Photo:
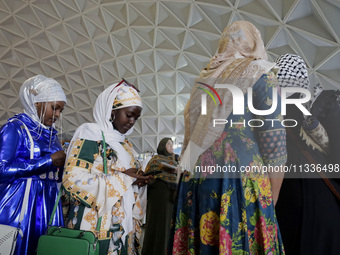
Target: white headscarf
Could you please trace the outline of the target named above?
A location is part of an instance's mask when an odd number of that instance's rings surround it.
[[[35,103],[40,102],[51,102],[62,101],[67,103],[66,97],[64,92],[60,84],[55,80],[51,78],[48,78],[42,75],[36,75],[26,80],[22,85],[20,89],[19,96],[20,99],[24,108],[24,113],[31,117],[36,122],[41,124],[41,121],[37,113],[37,109],[36,108]]]
[[[131,156],[120,143],[125,140],[125,136],[130,134],[134,131],[132,126],[124,135],[114,128],[110,120],[114,102],[116,102],[118,97],[124,95],[124,99],[130,99],[125,101],[124,105],[116,109],[132,106],[138,106],[142,108],[142,101],[135,89],[123,83],[117,87],[117,83],[110,86],[99,95],[96,101],[93,111],[93,115],[96,123],[86,123],[80,126],[76,131],[71,142],[76,139],[85,139],[95,141],[99,141],[103,140],[102,135],[102,131],[105,137],[105,142],[111,146],[117,153],[118,158],[122,161],[124,167],[129,167]]]

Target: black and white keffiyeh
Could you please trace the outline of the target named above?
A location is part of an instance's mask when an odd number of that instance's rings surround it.
[[[308,73],[306,65],[304,61],[300,56],[292,54],[285,54],[280,56],[276,61],[279,70],[277,74],[277,79],[280,87],[298,87],[302,88],[309,89],[310,83],[308,76]]]
[[[307,67],[305,62],[300,56],[288,53],[283,55],[282,55],[276,59],[276,63],[279,69],[277,76],[278,83],[280,87],[298,87],[306,89],[310,89],[310,80],[309,80]],[[322,85],[316,84],[311,91],[311,100],[304,105],[310,110],[314,102],[324,89]]]
[[[276,61],[279,70],[277,74],[277,79],[280,87],[296,87],[310,90],[310,83],[307,69],[306,65],[304,61],[300,56],[292,54],[285,54],[280,56]],[[302,125],[300,129],[300,135],[307,145],[311,146],[313,149],[317,149],[323,153],[327,153],[329,149],[329,139],[327,133],[322,125],[318,120],[317,116],[307,115],[303,115],[303,120]],[[323,89],[321,85],[317,84],[314,88],[311,94],[312,96],[310,101],[304,104],[307,110],[311,111],[312,106],[318,96],[319,96]],[[302,94],[299,96],[302,97]]]

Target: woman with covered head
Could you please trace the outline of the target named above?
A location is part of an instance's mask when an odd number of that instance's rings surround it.
[[[148,201],[145,234],[143,245],[143,250],[142,254],[149,255],[161,255],[165,254],[170,232],[170,224],[172,216],[174,201],[175,191],[177,187],[177,168],[178,162],[176,159],[176,155],[173,151],[173,143],[171,138],[163,138],[159,143],[157,150],[157,154],[150,159],[144,173],[153,175],[153,180],[150,181],[148,188]]]
[[[19,215],[24,209],[24,216],[20,226],[24,237],[18,236],[15,254],[35,254],[38,238],[45,233],[58,193],[57,181],[62,172],[66,156],[62,149],[54,124],[56,120],[60,117],[66,103],[66,97],[60,84],[53,79],[41,75],[37,75],[25,81],[20,88],[19,96],[24,108],[24,113],[17,114],[6,123],[0,130],[0,223],[19,227]],[[63,220],[61,207],[59,204],[52,224],[59,226],[63,225]],[[26,186],[30,188],[28,202],[23,202]]]
[[[285,118],[295,120],[296,126],[287,127],[287,147],[288,157],[286,165],[291,169],[299,169],[294,173],[286,173],[282,185],[278,202],[276,208],[277,216],[287,254],[338,254],[340,247],[340,236],[339,232],[340,226],[339,216],[340,212],[340,202],[317,172],[323,172],[338,193],[340,193],[340,183],[337,168],[340,163],[340,138],[339,134],[340,124],[340,107],[337,101],[337,93],[333,90],[322,90],[317,86],[310,101],[304,105],[312,115],[304,115],[299,108],[292,104],[287,105],[287,113]],[[277,74],[280,87],[285,88],[296,88],[310,90],[310,82],[306,63],[300,56],[293,54],[284,54],[276,60],[279,70]],[[306,93],[300,89],[301,93],[290,94],[289,99],[298,99]],[[308,158],[312,158],[313,162]]]
[[[185,130],[184,149],[180,165],[187,171],[179,186],[179,195],[175,221],[172,245],[172,254],[283,254],[284,250],[274,210],[274,206],[281,181],[264,172],[264,167],[280,168],[286,161],[285,138],[285,131],[281,124],[280,97],[276,106],[272,103],[277,95],[276,90],[277,81],[272,69],[276,64],[266,61],[267,56],[260,33],[253,24],[245,21],[237,21],[226,27],[222,34],[217,51],[206,68],[201,71],[200,76],[192,90],[190,99],[185,109]],[[214,87],[221,99],[221,104],[217,106],[207,97],[207,114],[201,114],[201,99],[205,92],[201,88],[212,87],[216,84],[234,85],[245,94],[233,105],[232,95],[229,89]],[[244,106],[244,114],[233,114],[234,106]],[[264,115],[259,116],[253,113],[254,109],[262,111],[272,109]],[[214,119],[225,120],[223,124],[214,125]],[[247,97],[253,99],[248,102]]]
[[[67,228],[86,230],[90,230],[96,233],[99,240],[100,254],[138,254],[139,238],[141,233],[140,224],[145,212],[146,194],[144,193],[145,187],[140,187],[145,185],[150,176],[140,176],[140,166],[131,143],[125,137],[132,133],[134,124],[141,115],[142,107],[142,102],[137,90],[124,80],[118,84],[111,85],[99,95],[96,101],[93,112],[95,123],[85,123],[77,129],[70,144],[68,151],[65,173],[63,179],[63,186],[75,199],[70,209],[68,222],[66,224]],[[99,217],[101,217],[99,233],[96,231]],[[106,149],[106,159],[104,155],[104,138]],[[107,174],[103,173],[105,165],[107,166]]]

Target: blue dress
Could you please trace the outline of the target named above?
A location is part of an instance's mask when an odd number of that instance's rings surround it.
[[[44,129],[36,123],[26,114],[18,114],[12,118],[14,121],[9,121],[0,129],[0,224],[5,224],[17,227],[24,196],[27,178],[32,177],[32,183],[29,196],[29,200],[21,226],[23,233],[23,238],[18,237],[15,254],[19,255],[28,254],[36,254],[36,249],[39,237],[45,233],[54,204],[58,194],[57,180],[60,175],[57,168],[52,165],[51,154],[62,149],[55,129]],[[59,204],[52,225],[63,226],[63,221],[61,205]],[[23,127],[22,122],[26,125],[30,131],[34,142],[34,159],[30,160],[30,141],[25,129]]]
[[[245,95],[244,105],[246,110],[244,115],[230,115],[220,138],[200,156],[195,166],[195,177],[190,179],[185,175],[180,184],[176,214],[173,228],[172,239],[169,246],[169,254],[184,254],[189,255],[207,254],[211,255],[218,254],[259,254],[276,255],[284,253],[283,246],[275,214],[269,177],[267,173],[250,172],[251,167],[266,166],[274,167],[285,163],[287,156],[285,144],[285,130],[280,123],[281,115],[280,100],[278,100],[278,107],[272,114],[265,116],[256,116],[249,111]],[[272,89],[277,85],[275,75],[271,72],[262,76],[253,87],[253,102],[255,109],[263,110],[271,108]],[[224,169],[223,173],[216,173],[217,169]],[[255,124],[255,119],[264,121]],[[276,119],[276,121],[268,121],[264,119]],[[209,167],[215,165],[215,169]]]

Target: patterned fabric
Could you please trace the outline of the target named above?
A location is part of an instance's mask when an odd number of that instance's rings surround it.
[[[198,156],[211,146],[220,136],[224,129],[224,125],[213,126],[213,119],[225,119],[231,114],[233,105],[232,94],[229,89],[221,88],[216,88],[217,93],[219,94],[222,102],[219,106],[215,107],[213,100],[207,100],[207,115],[201,115],[201,97],[205,92],[199,88],[198,82],[202,82],[213,87],[216,83],[235,85],[245,93],[249,87],[252,87],[262,74],[269,72],[276,64],[267,61],[267,56],[260,32],[252,23],[245,21],[236,21],[225,28],[220,39],[218,49],[218,53],[212,57],[207,67],[201,71],[199,78],[193,88],[188,102],[184,110],[185,124],[185,135],[183,143],[183,153],[181,159],[181,163],[182,168],[192,171]]]
[[[119,109],[131,106],[140,106],[142,109],[142,101],[139,95],[136,90],[132,87],[130,86],[126,86],[123,82],[123,86],[120,86],[118,90],[117,89],[117,94],[114,100],[112,109]]]
[[[310,82],[308,77],[308,73],[306,65],[304,61],[300,56],[292,54],[286,54],[279,57],[276,61],[279,68],[279,72],[277,73],[277,77],[280,87],[297,87],[307,89],[310,87]],[[329,153],[329,138],[323,126],[318,119],[312,116],[304,115],[304,119],[300,131],[300,135],[306,143],[314,149],[318,149],[322,153]],[[314,103],[322,91],[323,89],[321,85],[316,85],[313,90],[312,97],[309,102],[305,104],[306,108],[310,111]],[[300,97],[304,96],[301,93]]]
[[[148,182],[151,184],[157,179],[159,179],[163,181],[173,188],[177,186],[177,175],[174,169],[168,167],[162,164],[165,163],[174,166],[174,167],[178,165],[178,162],[174,160],[174,156],[168,156],[168,157],[161,155],[155,155],[150,159],[144,173],[155,172],[157,173],[153,174],[153,179]]]
[[[285,136],[286,134],[284,129],[273,129],[272,131],[268,132],[267,131],[258,133],[258,143],[262,145],[258,148],[260,148],[260,152],[263,158],[263,161],[265,165],[272,165],[270,166],[284,164],[287,158],[286,151],[286,145]],[[272,149],[275,148],[274,150]]]
[[[102,216],[102,222],[98,238],[103,241],[110,238],[109,250],[108,254],[138,254],[138,241],[140,234],[140,222],[145,213],[146,201],[146,187],[139,188],[132,183],[136,180],[122,172],[128,169],[133,168],[139,169],[139,162],[131,143],[127,141],[125,136],[133,133],[133,126],[124,134],[115,129],[110,121],[113,103],[118,94],[125,92],[122,88],[133,89],[133,93],[127,92],[130,96],[137,92],[131,87],[124,84],[118,85],[114,84],[105,89],[97,98],[93,111],[95,123],[85,123],[77,129],[71,141],[67,155],[66,170],[62,183],[70,194],[77,199],[73,210],[74,214],[67,227],[94,231],[98,218]],[[103,174],[103,158],[102,148],[103,134],[107,145],[107,158],[108,174]],[[132,104],[141,107],[141,101]],[[81,208],[83,213],[77,213]]]
[[[324,127],[323,126],[316,117],[312,116],[311,117],[307,119],[308,120],[302,122],[302,126],[300,129],[300,135],[307,145],[311,146],[313,149],[317,149],[321,152],[324,153],[328,153],[330,149],[330,143],[328,135]]]
[[[284,54],[277,59],[276,62],[279,68],[277,75],[277,79],[281,87],[298,87],[302,88],[309,89],[310,85],[307,68],[305,62],[300,56],[292,54]]]
[[[118,157],[122,163],[123,166],[127,169],[129,168],[130,162],[135,160],[138,155],[134,152],[133,154],[129,153],[125,150],[121,144],[126,138],[126,136],[130,135],[133,131],[134,127],[132,126],[125,134],[121,134],[119,131],[114,128],[111,121],[112,107],[114,101],[118,94],[123,92],[122,88],[126,87],[130,90],[133,87],[127,86],[124,83],[120,85],[115,84],[111,85],[100,94],[97,99],[93,111],[93,116],[96,123],[85,123],[79,127],[75,132],[73,137],[70,143],[72,147],[73,141],[77,139],[84,139],[94,141],[102,141],[102,132],[104,135],[106,143],[110,145],[116,152]],[[141,107],[141,101],[135,103],[132,105]],[[69,154],[70,150],[69,149],[67,157],[71,156]],[[106,210],[110,210],[109,206]]]
[[[215,178],[215,172],[196,172],[192,179],[186,173],[179,185],[179,195],[171,242],[169,246],[170,254],[176,255],[185,254],[255,254],[285,254],[275,214],[269,177],[267,173],[241,171],[246,167],[256,167],[261,169],[264,165],[275,167],[285,163],[287,156],[285,145],[285,132],[280,122],[282,118],[280,111],[280,103],[275,111],[265,118],[280,120],[271,122],[265,121],[263,126],[254,128],[239,123],[246,123],[251,119],[260,119],[260,116],[254,116],[247,108],[247,104],[245,99],[246,114],[241,116],[231,114],[219,139],[199,157],[195,167],[202,169],[207,166],[223,166],[237,169],[235,175],[224,174],[223,178]],[[272,88],[276,86],[276,78],[271,71],[268,75],[264,75],[254,86],[253,102],[256,109],[267,109],[271,106],[271,102]],[[231,120],[239,124],[229,125]]]
[[[107,144],[107,156],[108,174],[103,174],[103,158],[102,141],[92,141],[84,139],[77,139],[72,145],[66,167],[63,183],[65,188],[75,199],[70,209],[69,218],[66,224],[68,228],[86,230],[90,230],[97,234],[96,229],[98,218],[98,211],[103,207],[107,206],[111,208],[109,211],[105,210],[102,215],[102,220],[99,234],[98,235],[99,240],[105,240],[110,239],[110,247],[108,253],[103,253],[112,255],[119,254],[137,254],[139,247],[138,241],[141,234],[141,221],[145,212],[146,205],[144,201],[146,200],[146,192],[141,192],[138,187],[132,184],[135,179],[123,173],[126,169],[117,155],[116,151]],[[120,144],[130,154],[134,153],[131,143],[126,140]],[[132,160],[128,168],[137,168],[138,163]]]

